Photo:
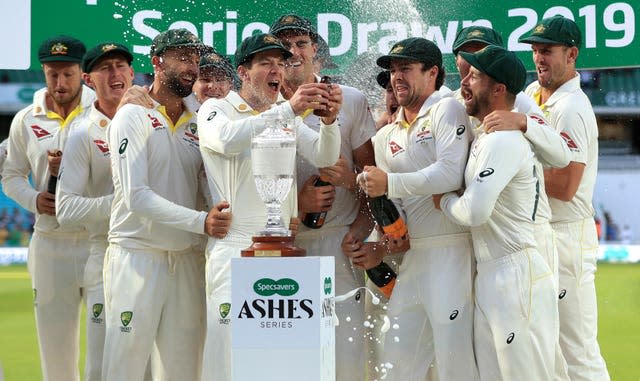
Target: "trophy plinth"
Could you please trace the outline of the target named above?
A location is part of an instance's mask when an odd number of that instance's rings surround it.
[[[241,252],[241,257],[299,257],[305,255],[305,250],[298,248],[293,245],[294,238],[282,219],[281,207],[291,188],[294,178],[296,151],[296,144],[295,131],[288,126],[283,119],[273,118],[264,118],[265,128],[261,132],[253,131],[251,147],[251,157],[253,174],[258,194],[266,206],[267,222],[264,230],[252,237],[253,244]]]
[[[241,251],[241,257],[302,257],[306,255],[306,250],[294,246],[294,237],[290,235],[288,236],[256,236],[252,237],[253,244],[248,248]]]

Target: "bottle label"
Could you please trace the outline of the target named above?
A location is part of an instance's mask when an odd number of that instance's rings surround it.
[[[407,227],[402,218],[398,218],[395,222],[389,225],[383,226],[383,230],[386,234],[395,239],[399,239],[407,234]]]
[[[390,298],[397,279],[393,278],[384,286],[383,287],[379,287],[380,291],[388,298]]]

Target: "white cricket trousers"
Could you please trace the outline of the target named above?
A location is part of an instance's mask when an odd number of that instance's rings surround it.
[[[202,365],[202,381],[232,381],[232,371],[233,367],[232,354],[231,319],[234,311],[231,302],[231,258],[240,258],[241,251],[252,245],[245,240],[232,241],[229,236],[223,240],[208,239],[206,259],[206,317],[207,323],[204,350],[204,359]]]
[[[391,327],[385,335],[383,360],[386,366],[376,378],[395,381],[424,381],[430,366],[435,361],[439,380],[452,381],[470,381],[479,380],[473,349],[473,273],[472,258],[473,254],[470,233],[462,233],[419,239],[411,238],[411,247],[405,254],[392,295],[389,301],[388,310]]]
[[[481,381],[532,381],[553,380],[555,371],[556,346],[558,339],[558,316],[552,272],[540,254],[534,248],[483,261],[478,258],[477,271],[475,284],[476,302],[474,320],[474,334],[475,351]]]
[[[149,358],[153,380],[174,380],[197,381],[200,377],[203,343],[205,332],[204,265],[204,255],[191,249],[178,252],[127,249],[113,244],[106,251],[104,266],[104,281],[106,312],[106,330],[102,377],[104,381],[124,380],[131,381],[143,380]]]
[[[365,340],[364,320],[365,298],[365,290],[360,290],[352,298],[335,303],[335,312],[340,324],[335,328],[336,356],[336,381],[344,381],[365,380],[365,356],[364,352]],[[297,246],[306,249],[306,256],[333,256],[335,260],[335,295],[338,296],[365,285],[364,271],[356,268],[351,264],[350,259],[343,254],[341,246],[342,240],[349,230],[349,226],[334,227],[324,226],[319,229],[306,231],[297,235],[295,242]]]
[[[34,307],[42,371],[44,381],[72,381],[80,379],[78,364],[79,358],[79,324],[81,303],[83,302],[83,276],[89,252],[89,247],[86,233],[47,233],[35,230],[29,245],[28,258],[28,269],[31,277],[34,296]]]
[[[558,301],[560,321],[560,345],[568,366],[570,380],[575,381],[609,381],[609,375],[597,341],[597,305],[595,285],[595,278],[598,244],[596,229],[593,217],[575,222],[567,223],[553,223],[552,227],[555,233],[559,256],[559,288]]]
[[[105,313],[103,279],[103,266],[107,245],[106,241],[103,243],[92,242],[90,250],[90,255],[87,261],[84,273],[84,282],[86,293],[86,348],[84,378],[85,381],[100,381],[101,379],[105,332]]]

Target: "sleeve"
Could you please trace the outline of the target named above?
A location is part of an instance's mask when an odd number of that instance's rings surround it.
[[[377,167],[382,170],[388,173],[391,172],[390,168],[388,164],[385,152],[385,148],[388,143],[387,136],[392,125],[388,125],[378,130],[373,139],[375,160]]]
[[[586,164],[588,159],[587,149],[589,140],[587,129],[587,124],[582,114],[582,109],[581,105],[572,105],[572,108],[565,110],[559,114],[556,120],[556,128],[560,133],[570,151],[570,161]]]
[[[463,195],[459,197],[454,193],[446,193],[441,200],[441,209],[451,220],[460,225],[467,226],[476,226],[486,223],[490,217],[500,194],[519,170],[523,159],[523,153],[528,151],[523,142],[509,137],[510,131],[499,131],[485,136],[483,146],[479,151],[476,160],[476,169],[473,175],[472,180],[465,190]]]
[[[303,123],[301,118],[295,117],[296,129],[296,137],[297,151],[314,166],[320,168],[334,165],[337,161],[340,155],[341,137],[338,118],[332,125],[322,125],[318,133]]]
[[[527,140],[531,143],[538,159],[545,167],[564,168],[569,164],[571,153],[565,141],[557,131],[549,124],[540,108],[532,99],[523,93],[519,93],[516,99],[516,109],[526,115],[526,131],[524,135]]]
[[[110,137],[109,141],[110,147],[118,147],[118,154],[114,151],[111,157],[113,170],[116,171],[121,184],[124,203],[132,213],[151,220],[177,229],[200,234],[204,234],[204,226],[207,213],[203,211],[199,212],[174,203],[160,196],[150,188],[148,178],[148,129],[144,120],[135,112],[135,108],[142,106],[125,105],[114,117],[109,131]]]
[[[65,146],[65,152],[62,158],[59,172],[56,199],[56,217],[61,225],[82,225],[105,221],[109,219],[113,194],[106,195],[101,197],[84,197],[86,187],[89,182],[91,159],[89,143],[89,133],[87,128],[79,128],[70,135]]]
[[[201,149],[212,151],[225,155],[236,155],[249,148],[251,143],[252,131],[256,128],[264,128],[264,123],[261,123],[261,116],[280,115],[284,117],[293,119],[295,116],[289,102],[285,102],[266,111],[262,114],[236,120],[232,120],[233,107],[227,100],[209,99],[203,104],[198,112],[198,119],[197,119],[199,139]]]
[[[401,198],[416,195],[428,196],[457,190],[462,186],[465,166],[469,147],[469,119],[459,103],[452,98],[446,98],[432,110],[433,117],[432,130],[436,153],[436,162],[416,172],[402,173],[388,173],[388,197]]]
[[[24,208],[33,213],[37,213],[36,200],[39,193],[29,182],[29,174],[32,172],[30,163],[28,158],[27,145],[23,120],[25,113],[24,111],[17,114],[12,121],[10,128],[7,155],[2,174],[2,184],[4,193]]]

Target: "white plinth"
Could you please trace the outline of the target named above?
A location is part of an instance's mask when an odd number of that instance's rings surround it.
[[[232,258],[232,302],[234,314],[232,318],[233,381],[335,381],[335,331],[333,322],[335,282],[334,257],[310,257],[290,258]]]

